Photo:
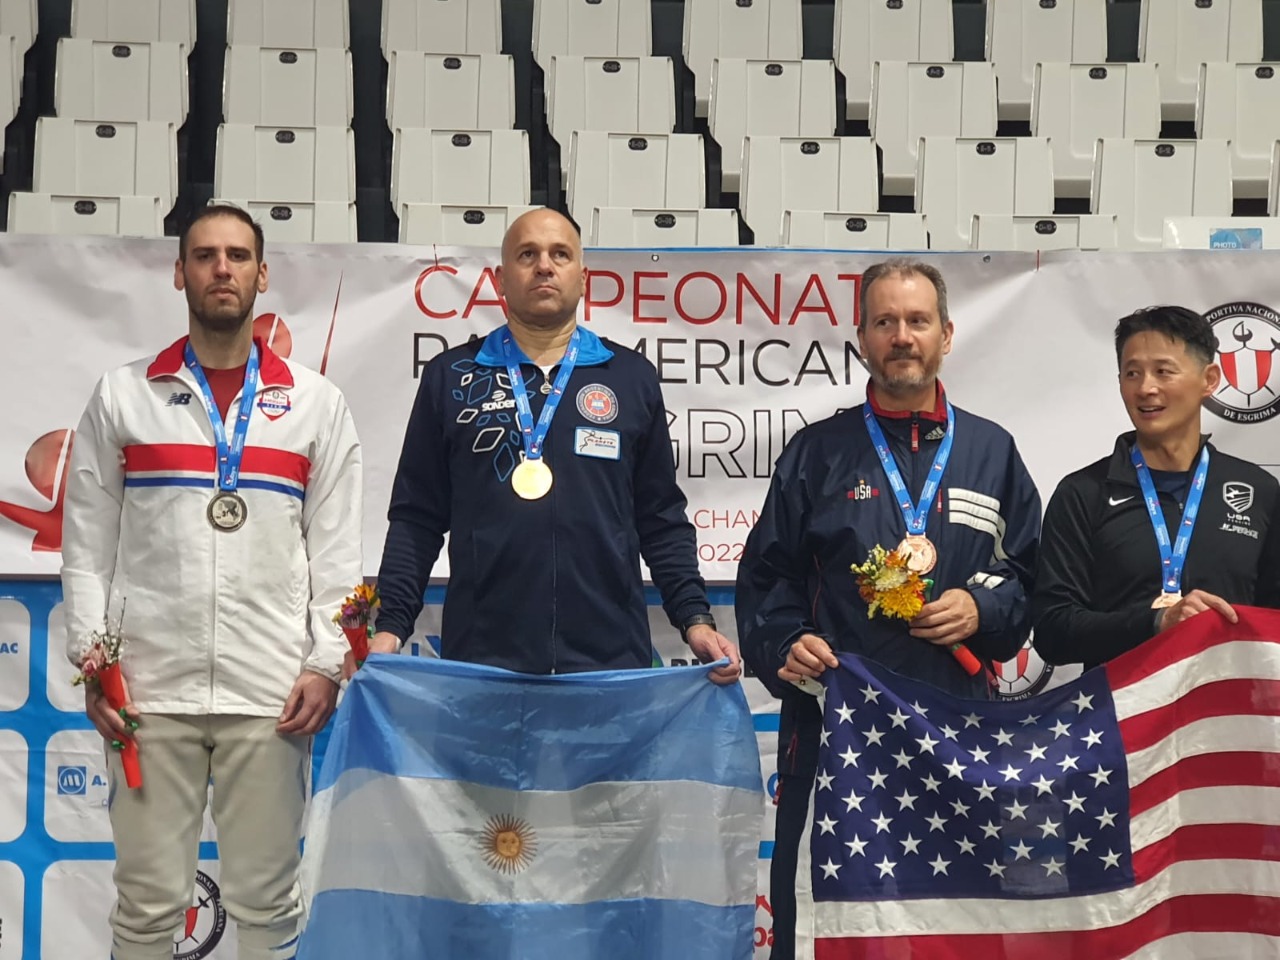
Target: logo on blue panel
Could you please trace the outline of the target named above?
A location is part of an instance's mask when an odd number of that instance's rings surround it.
[[[85,796],[87,787],[87,775],[85,766],[59,766],[57,772],[57,795]]]

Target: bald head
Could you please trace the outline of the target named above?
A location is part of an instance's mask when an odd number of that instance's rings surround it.
[[[508,316],[516,321],[539,327],[551,327],[572,321],[584,292],[586,272],[583,263],[581,242],[575,227],[566,217],[553,210],[542,208],[521,215],[508,228],[502,244],[502,263],[497,273],[499,291],[506,300]]]
[[[559,232],[573,243],[580,260],[582,252],[580,238],[576,228],[568,218],[556,211],[544,207],[528,211],[512,222],[504,235],[502,246],[502,257],[504,264],[507,262],[513,242],[518,242],[526,233],[544,231]]]

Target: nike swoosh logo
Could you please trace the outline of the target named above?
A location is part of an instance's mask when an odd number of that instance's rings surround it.
[[[1113,497],[1109,497],[1109,504],[1112,506],[1117,506],[1135,498],[1133,496],[1118,499]]]

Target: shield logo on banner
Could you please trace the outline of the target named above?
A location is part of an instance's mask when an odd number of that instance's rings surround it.
[[[1224,378],[1216,393],[1205,401],[1206,409],[1229,422],[1249,424],[1266,421],[1280,413],[1280,327],[1280,314],[1265,305],[1247,302],[1236,302],[1220,306],[1208,312],[1206,317],[1212,325],[1218,344],[1218,360]]]
[[[996,681],[995,690],[999,699],[1016,700],[1025,699],[1045,689],[1053,675],[1053,666],[1045,663],[1033,647],[1029,638],[1014,659],[1003,663],[994,664],[994,672]]]

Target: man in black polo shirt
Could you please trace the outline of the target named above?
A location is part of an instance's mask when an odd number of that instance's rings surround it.
[[[1064,478],[1050,501],[1045,515],[1032,608],[1035,648],[1049,664],[1083,663],[1086,668],[1105,662],[1190,617],[1211,610],[1235,622],[1233,604],[1280,607],[1280,482],[1260,467],[1216,450],[1201,433],[1201,402],[1218,388],[1222,372],[1215,362],[1216,342],[1210,325],[1201,315],[1182,307],[1166,306],[1142,310],[1120,320],[1115,333],[1121,395],[1136,431],[1119,436],[1112,454]]]

